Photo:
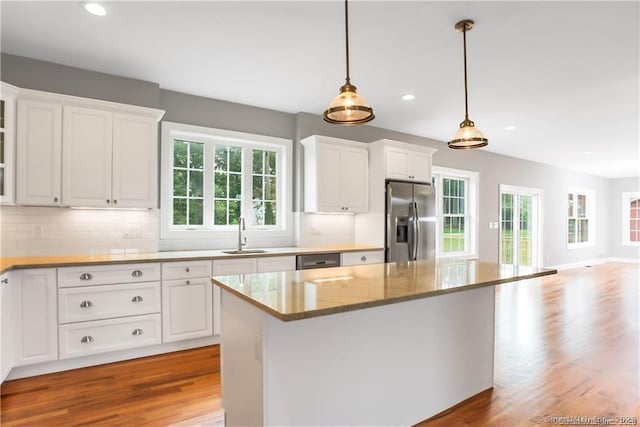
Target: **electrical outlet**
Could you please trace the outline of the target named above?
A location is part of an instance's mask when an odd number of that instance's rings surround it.
[[[124,239],[138,239],[142,238],[142,232],[138,230],[132,230],[125,232],[123,236]]]

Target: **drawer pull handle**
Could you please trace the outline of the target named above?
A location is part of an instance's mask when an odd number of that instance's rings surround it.
[[[185,269],[188,274],[190,272],[190,268],[187,268]]]
[[[88,273],[84,273],[80,275],[80,280],[91,280],[93,278],[92,274]]]
[[[8,278],[3,278],[1,281],[2,284],[8,284]]]
[[[138,336],[136,335],[141,335],[145,332],[142,329],[138,328],[137,328],[132,331],[132,335]]]
[[[141,277],[143,276],[143,272],[140,270],[135,270],[130,274],[134,277]]]
[[[362,256],[361,259],[361,261],[366,261],[367,259],[367,257],[366,256]]]
[[[142,302],[143,301],[143,297],[141,296],[134,296],[131,301],[134,303]]]
[[[187,280],[186,283],[188,285],[190,285],[190,280]]]
[[[94,338],[91,336],[85,336],[80,339],[81,343],[90,343],[94,341]]]
[[[83,308],[89,308],[93,306],[93,303],[90,301],[84,301],[80,303],[80,307]]]

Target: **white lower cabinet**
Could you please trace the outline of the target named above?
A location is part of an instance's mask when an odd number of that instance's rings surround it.
[[[59,326],[60,340],[60,358],[63,359],[138,347],[161,343],[161,318],[159,313],[148,315],[127,317],[96,321],[67,324]]]
[[[13,307],[13,300],[12,295],[14,287],[13,278],[8,273],[0,276],[0,383],[2,383],[9,373],[14,363],[14,351],[15,347],[14,336]]]
[[[58,268],[58,332],[60,359],[65,359],[156,344],[160,344],[162,340],[161,307],[160,263],[140,263]]]
[[[376,251],[367,251],[349,252],[345,252],[341,254],[341,266],[350,266],[370,264],[383,263],[385,262],[383,249]]]
[[[213,286],[211,282],[211,275],[212,265],[211,261],[185,261],[162,263],[162,310],[163,342],[170,342],[210,336],[214,334],[213,309]]]
[[[289,271],[296,269],[296,256],[280,256],[278,257],[263,257],[257,259],[257,272],[262,273],[270,272]]]
[[[58,359],[57,333],[56,280],[56,269],[38,269],[18,271],[14,272],[15,282],[13,289],[14,310],[13,317],[15,322],[14,329],[16,334],[14,338],[15,346],[15,366],[29,365]]]

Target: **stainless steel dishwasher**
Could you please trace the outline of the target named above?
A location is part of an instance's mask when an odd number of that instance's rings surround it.
[[[325,253],[321,254],[298,255],[296,258],[296,270],[302,270],[319,268],[323,268],[336,267],[341,265],[340,258],[340,253]]]

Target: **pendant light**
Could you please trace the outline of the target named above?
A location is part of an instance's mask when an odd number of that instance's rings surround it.
[[[454,149],[469,149],[480,148],[488,145],[488,140],[469,118],[468,111],[467,69],[466,46],[466,32],[472,29],[475,23],[472,20],[467,19],[456,23],[455,28],[458,31],[463,33],[464,67],[465,110],[465,118],[460,124],[452,140],[448,142],[448,147]]]
[[[346,57],[346,83],[340,88],[340,92],[331,102],[328,109],[323,113],[323,117],[326,122],[334,124],[347,125],[353,125],[366,123],[374,119],[375,116],[372,108],[368,106],[366,100],[357,94],[355,86],[351,84],[350,79],[349,56],[348,8],[348,0],[345,0],[345,35]]]

